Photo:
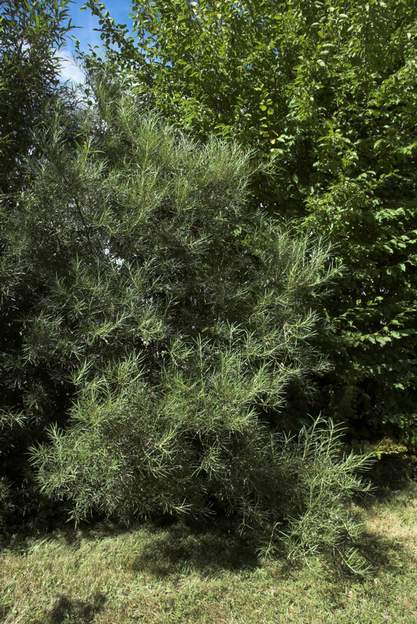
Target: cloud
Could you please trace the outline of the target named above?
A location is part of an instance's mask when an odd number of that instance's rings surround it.
[[[76,61],[71,53],[67,50],[61,50],[57,53],[57,57],[60,63],[60,76],[63,82],[67,81],[72,82],[74,85],[86,82],[85,81],[85,76],[83,71]]]

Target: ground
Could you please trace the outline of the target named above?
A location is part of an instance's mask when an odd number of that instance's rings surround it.
[[[19,540],[0,553],[0,623],[5,624],[350,624],[417,624],[417,489],[414,484],[367,505],[366,512],[368,536],[367,555],[373,564],[373,571],[366,580],[353,579],[342,574],[318,558],[311,560],[309,566],[295,570],[282,562],[260,563],[251,547],[211,529],[198,533],[177,525],[163,528],[143,527],[117,533],[109,527],[86,531],[61,531],[46,538]]]

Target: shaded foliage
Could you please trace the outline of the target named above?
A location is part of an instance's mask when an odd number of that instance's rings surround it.
[[[8,483],[0,478],[0,502],[8,512],[26,509],[33,509],[36,498],[30,486],[31,477],[25,468],[27,461],[22,455],[33,437],[37,435],[42,426],[37,418],[23,409],[24,405],[20,399],[22,387],[30,394],[30,387],[36,386],[37,378],[31,379],[19,374],[17,362],[22,344],[22,319],[30,309],[32,298],[38,296],[35,283],[19,289],[20,278],[18,265],[6,250],[10,242],[10,231],[6,232],[8,219],[19,210],[19,194],[31,175],[24,162],[30,154],[35,158],[39,147],[34,133],[37,127],[47,121],[49,109],[64,90],[59,81],[59,62],[57,52],[70,25],[68,21],[67,2],[59,0],[26,1],[4,0],[0,8],[0,278],[2,282],[0,300],[0,475],[7,475],[13,481]],[[13,503],[14,497],[19,499],[18,508]],[[14,238],[19,239],[19,232],[15,231]]]
[[[45,108],[50,100],[55,98],[58,85],[59,61],[53,51],[63,43],[64,35],[68,28],[66,23],[68,16],[65,0],[43,0],[39,2],[23,2],[15,0],[4,0],[1,5],[0,14],[0,158],[1,165],[0,176],[0,193],[10,193],[21,183],[22,163],[29,150],[35,149],[32,136],[33,130],[45,117]]]

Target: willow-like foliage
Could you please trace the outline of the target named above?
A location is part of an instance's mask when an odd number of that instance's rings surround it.
[[[294,412],[287,396],[307,393],[311,377],[327,367],[311,341],[320,323],[320,301],[335,270],[328,262],[328,248],[323,242],[293,235],[281,224],[253,209],[248,197],[252,170],[250,155],[233,143],[213,138],[202,146],[152,116],[143,116],[136,99],[97,85],[94,105],[80,111],[75,139],[69,140],[65,121],[58,113],[44,138],[44,155],[31,163],[33,183],[22,192],[16,212],[1,217],[7,243],[2,258],[2,305],[11,307],[19,301],[21,338],[20,347],[10,354],[9,366],[18,381],[15,404],[30,423],[38,423],[38,443],[32,450],[32,467],[44,496],[64,501],[76,522],[99,514],[126,522],[159,514],[202,516],[220,512],[233,518],[242,530],[255,530],[261,535],[282,535],[275,527],[298,527],[291,518],[304,522],[318,518],[312,536],[317,548],[330,546],[321,536],[320,517],[313,512],[307,474],[331,475],[332,488],[362,489],[352,476],[363,460],[343,460],[338,453],[303,453],[291,438],[281,438],[282,431],[297,428],[300,416]],[[332,517],[344,522],[345,498],[326,496],[325,503],[337,508]],[[332,509],[322,507],[325,518]]]

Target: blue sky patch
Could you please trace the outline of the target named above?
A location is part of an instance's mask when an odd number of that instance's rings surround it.
[[[69,7],[69,11],[73,25],[73,29],[67,37],[66,45],[59,51],[58,55],[61,61],[61,76],[64,81],[69,81],[75,83],[83,82],[83,75],[82,71],[73,55],[75,47],[74,38],[79,40],[81,51],[88,51],[90,46],[100,46],[100,37],[97,29],[99,26],[98,20],[88,9],[82,10],[85,0],[71,0]],[[128,28],[132,26],[132,21],[129,16],[131,9],[131,4],[130,0],[106,0],[105,6],[117,23],[127,24]]]

